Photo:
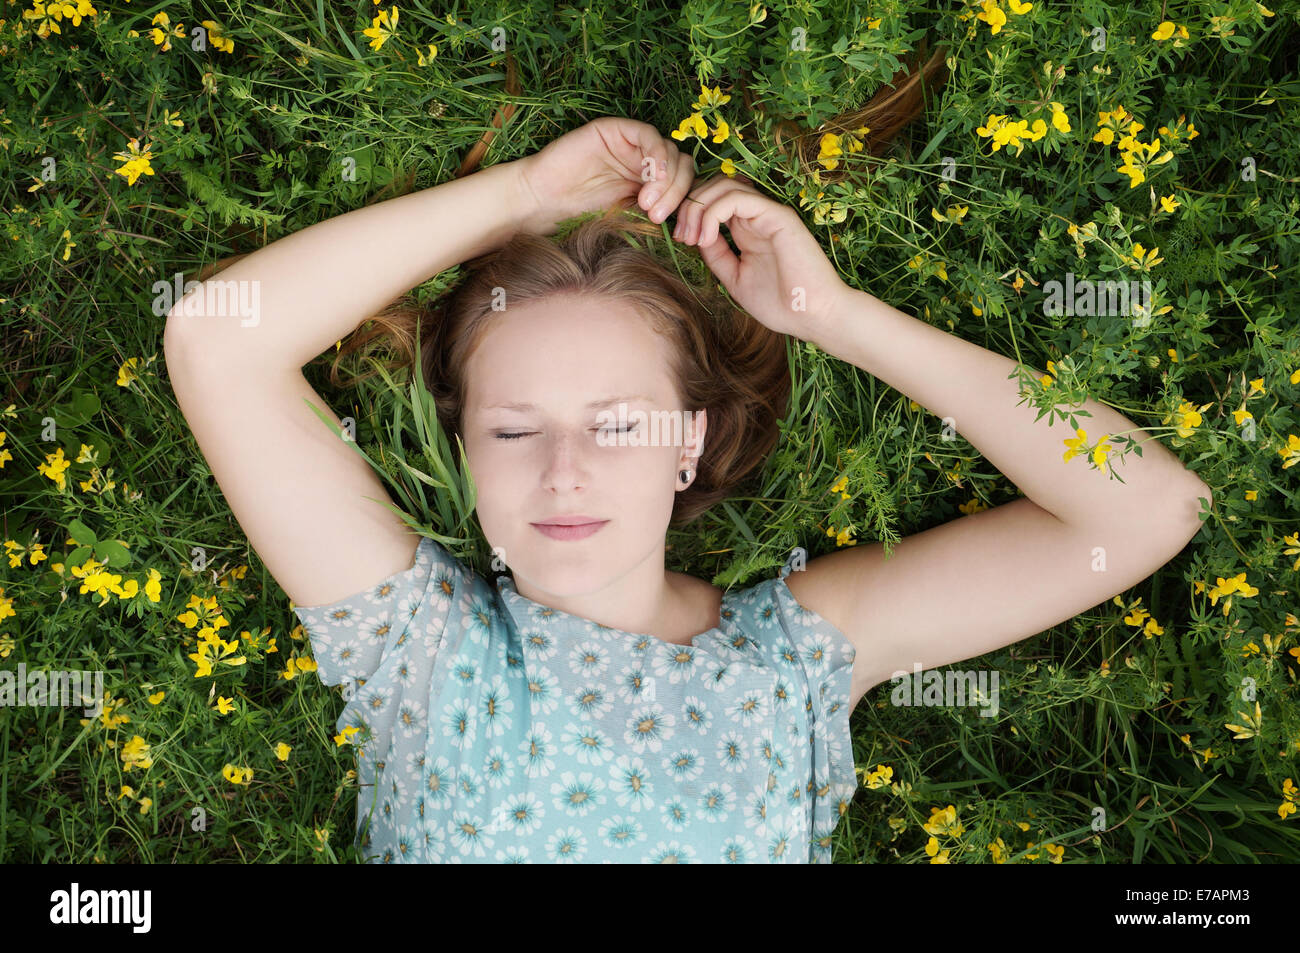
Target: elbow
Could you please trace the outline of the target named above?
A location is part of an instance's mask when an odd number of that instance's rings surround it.
[[[165,321],[163,335],[163,346],[164,358],[169,365],[175,362],[182,355],[182,325],[183,315],[178,317],[174,312],[168,312]]]
[[[1200,515],[1203,511],[1207,512],[1213,507],[1213,493],[1208,485],[1198,479],[1189,494],[1178,494],[1170,497],[1174,502],[1175,513],[1171,518],[1177,525],[1185,527],[1187,540],[1194,538],[1200,530],[1203,523]],[[1200,501],[1205,500],[1204,508]]]

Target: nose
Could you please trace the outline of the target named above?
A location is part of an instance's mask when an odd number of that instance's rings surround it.
[[[546,455],[546,465],[542,475],[542,483],[546,489],[558,492],[579,489],[588,485],[589,476],[584,461],[584,456],[580,451],[580,437],[565,432],[547,436],[544,451]]]

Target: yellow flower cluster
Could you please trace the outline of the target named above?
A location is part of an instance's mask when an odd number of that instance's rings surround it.
[[[893,777],[893,768],[879,763],[874,770],[868,771],[864,769],[858,770],[862,777],[862,785],[869,789],[879,789],[890,783]]]
[[[853,546],[857,544],[857,540],[852,539],[852,534],[856,531],[849,527],[845,527],[837,531],[834,526],[830,526],[827,530],[826,535],[835,538],[837,547],[841,547],[847,545]]]
[[[111,692],[105,692],[104,698],[101,704],[101,711],[98,717],[105,730],[112,730],[131,721],[130,716],[124,713],[114,715],[113,712],[124,705],[126,699],[120,698],[113,699]],[[83,718],[78,721],[83,726],[90,724],[90,719]]]
[[[173,26],[167,13],[161,10],[151,18],[151,28],[148,32],[150,38],[156,46],[160,47],[162,52],[171,52],[171,38],[186,39],[187,33],[182,22],[178,22]],[[234,50],[234,42],[223,34],[223,28],[218,22],[211,20],[202,20],[201,24],[207,32],[207,40],[218,50],[232,55]],[[127,34],[132,37],[140,37],[139,31],[131,30]],[[170,123],[178,126],[182,123],[166,120]]]
[[[1110,111],[1098,111],[1098,130],[1090,140],[1107,145],[1115,144],[1121,153],[1122,163],[1116,171],[1130,176],[1130,189],[1145,181],[1147,169],[1168,163],[1173,157],[1173,152],[1166,150],[1162,154],[1159,135],[1148,143],[1143,143],[1136,134],[1145,127],[1120,105]],[[1157,131],[1176,142],[1184,139],[1191,140],[1199,135],[1193,124],[1188,122],[1184,130],[1185,115],[1181,115],[1173,130],[1163,126]],[[1162,201],[1166,211],[1171,211],[1176,206]]]
[[[158,355],[156,353],[146,359],[141,357],[132,357],[127,359],[119,368],[116,384],[122,387],[127,387],[141,376],[141,372],[156,361]]]
[[[1300,792],[1290,777],[1284,779],[1282,792],[1284,800],[1277,810],[1279,818],[1284,819],[1288,816],[1297,812],[1297,796]]]
[[[69,566],[68,571],[73,577],[83,580],[78,592],[83,595],[92,594],[101,597],[100,608],[110,602],[110,594],[117,595],[121,601],[141,596],[156,604],[161,598],[161,574],[155,569],[149,569],[147,580],[142,588],[137,580],[129,579],[123,584],[122,576],[105,570],[105,564],[101,564],[92,555],[82,566]],[[62,564],[52,564],[50,568],[62,572]]]
[[[222,34],[222,28],[216,21],[208,20],[204,20],[200,23],[208,30],[208,39],[217,50],[233,55],[234,45],[232,40]]]
[[[1250,586],[1246,579],[1246,573],[1243,572],[1234,577],[1227,579],[1216,577],[1216,585],[1208,589],[1212,605],[1217,605],[1218,598],[1226,596],[1222,612],[1226,616],[1230,610],[1234,593],[1239,593],[1243,597],[1255,597],[1259,591],[1256,587]],[[1197,581],[1195,589],[1198,594],[1206,589],[1204,583]]]
[[[237,767],[227,762],[222,769],[222,775],[233,784],[240,785],[247,785],[251,782],[253,775],[253,769],[246,767]]]
[[[1213,752],[1212,748],[1207,748],[1199,751],[1192,746],[1190,735],[1186,734],[1180,736],[1180,740],[1191,750],[1195,753],[1201,755],[1203,759],[1202,764],[1207,764],[1210,759],[1215,757],[1219,757],[1218,753]]]
[[[969,20],[973,15],[978,20],[990,24],[990,35],[997,35],[1008,20],[1006,13],[999,6],[996,0],[982,0],[979,6],[981,12],[974,14],[969,10],[959,15],[959,20]],[[1007,0],[1007,10],[1014,15],[1022,15],[1028,13],[1032,8],[1033,4],[1019,0]]]
[[[1193,433],[1195,428],[1203,422],[1202,413],[1209,408],[1211,404],[1200,405],[1199,408],[1183,400],[1172,415],[1165,417],[1163,422],[1167,423],[1174,421],[1178,436],[1184,438],[1189,436]]]
[[[908,263],[907,267],[914,269],[922,269],[921,273],[926,276],[935,275],[945,282],[949,279],[946,269],[946,262],[935,259],[929,259],[921,254],[916,254]]]
[[[151,20],[150,36],[156,46],[161,46],[163,52],[171,52],[171,40],[173,36],[179,39],[184,39],[186,35],[183,24],[179,22],[172,28],[168,13],[159,11]]]
[[[285,680],[293,680],[297,675],[317,671],[317,664],[314,660],[306,657],[290,657],[287,661],[286,668],[279,677]]]
[[[815,198],[810,200],[807,195],[807,187],[799,189],[800,208],[813,207],[815,224],[837,224],[842,222],[846,219],[848,210],[846,203],[840,200],[824,201],[825,193],[819,189]],[[823,184],[818,171],[813,170],[813,182],[817,185]],[[839,236],[832,236],[833,240]]]
[[[98,12],[88,0],[78,0],[74,3],[57,1],[46,3],[34,0],[32,9],[23,11],[23,19],[37,21],[36,34],[47,39],[51,33],[62,35],[60,24],[65,18],[74,26],[80,26],[83,17],[95,17]]]
[[[362,31],[364,35],[372,39],[368,45],[377,52],[388,39],[395,35],[400,13],[397,7],[393,6],[389,11],[380,9],[372,21],[371,28]]]
[[[123,163],[113,172],[126,178],[128,186],[133,186],[141,174],[153,176],[155,173],[151,165],[152,153],[150,144],[141,149],[137,138],[131,138],[128,143],[128,149],[115,153],[115,159]]]
[[[1076,429],[1076,438],[1071,439],[1067,438],[1063,441],[1068,448],[1063,456],[1063,460],[1067,462],[1075,456],[1084,454],[1087,450],[1087,431],[1082,429]],[[1091,459],[1098,469],[1106,468],[1108,455],[1113,448],[1108,445],[1109,434],[1103,436],[1091,453]]]
[[[932,207],[932,216],[937,222],[960,224],[968,212],[969,206],[953,205],[941,213],[938,209]]]
[[[1164,258],[1158,256],[1159,247],[1153,247],[1149,252],[1141,243],[1133,243],[1129,256],[1120,256],[1133,270],[1142,271],[1148,271],[1154,266],[1163,262]]]
[[[693,135],[703,141],[711,137],[711,141],[716,144],[724,143],[734,134],[737,140],[743,140],[743,134],[738,130],[733,130],[725,118],[719,115],[715,117],[716,123],[711,133],[707,122],[704,117],[705,112],[714,112],[731,100],[731,96],[721,92],[720,88],[716,86],[711,89],[701,83],[699,98],[690,106],[691,112],[670,135],[674,140],[683,141]],[[725,158],[721,165],[721,172],[732,177],[738,169],[730,158]]]
[[[995,152],[1006,146],[1016,149],[1016,156],[1020,155],[1024,148],[1021,139],[1035,142],[1046,136],[1048,124],[1041,118],[1035,118],[1031,123],[1024,119],[1011,121],[1009,115],[990,114],[985,125],[978,127],[976,131],[979,136],[992,139],[991,150]],[[1072,130],[1062,103],[1051,101],[1049,105],[1052,111],[1051,124],[1058,132],[1067,133]]]
[[[1278,450],[1278,454],[1282,456],[1285,461],[1281,468],[1286,469],[1300,462],[1300,437],[1293,434],[1288,434],[1287,440],[1287,444]]]
[[[29,546],[25,546],[13,540],[5,540],[4,544],[10,563],[10,568],[16,568],[22,565],[25,556],[33,566],[42,561],[47,560],[48,556],[44,551],[44,543],[34,542]]]
[[[839,166],[839,158],[845,154],[846,138],[848,154],[854,154],[863,150],[864,144],[860,138],[870,132],[870,127],[864,125],[844,134],[826,133],[821,136],[819,143],[819,152],[817,160],[827,171],[831,171]]]
[[[201,621],[205,624],[199,630],[196,651],[187,655],[196,665],[196,678],[212,675],[216,661],[229,666],[245,665],[247,660],[243,655],[236,654],[240,647],[238,640],[226,641],[219,636],[218,630],[230,624],[221,613],[215,597],[202,598],[192,593],[185,611],[176,618],[188,628],[196,628]]]
[[[119,793],[116,799],[118,801],[125,797],[129,797],[137,801],[141,814],[148,814],[153,802],[152,798],[146,796],[137,798],[134,788],[128,785],[122,785]],[[161,780],[158,785],[161,787],[163,783]],[[111,790],[107,793],[111,796]]]
[[[360,729],[356,726],[346,725],[339,734],[335,735],[334,739],[336,746],[341,747],[345,744],[352,743],[353,737]]]
[[[949,864],[949,849],[940,847],[939,836],[958,838],[965,830],[964,826],[958,819],[954,805],[949,804],[944,808],[931,808],[931,817],[922,827],[930,836],[925,847],[925,852],[930,858],[930,864]]]
[[[120,757],[124,764],[123,772],[129,772],[134,768],[147,769],[153,764],[152,759],[149,755],[150,747],[141,736],[136,735],[122,747]]]
[[[1183,45],[1181,41],[1189,38],[1189,34],[1185,26],[1176,24],[1171,21],[1162,21],[1151,35],[1152,39],[1162,42],[1169,39],[1177,34],[1173,46],[1177,48]]]
[[[1262,713],[1260,703],[1256,701],[1253,717],[1249,711],[1245,712],[1238,711],[1237,714],[1242,717],[1245,724],[1225,723],[1224,727],[1237,732],[1233,737],[1238,740],[1256,737],[1262,729]]]
[[[1128,607],[1129,613],[1122,619],[1127,625],[1143,628],[1145,637],[1149,639],[1155,636],[1164,634],[1165,631],[1148,611],[1139,605],[1143,598],[1139,597]],[[1112,601],[1117,606],[1121,608],[1127,608],[1120,596],[1115,596]]]

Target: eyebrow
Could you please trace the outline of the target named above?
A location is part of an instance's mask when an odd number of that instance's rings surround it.
[[[619,402],[630,402],[641,400],[653,402],[653,398],[642,395],[629,395],[627,396],[617,396],[602,398],[590,402],[585,406],[588,410],[603,407]],[[480,409],[484,410],[501,409],[516,411],[534,411],[538,409],[536,405],[529,403],[513,402],[486,406]]]

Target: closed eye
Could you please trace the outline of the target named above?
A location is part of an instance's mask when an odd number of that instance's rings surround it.
[[[511,432],[507,433],[499,433],[494,435],[496,439],[503,440],[512,440],[531,435],[536,432]],[[617,433],[629,433],[635,430],[637,425],[634,424],[626,428],[589,428],[593,431],[608,433],[612,434]]]

